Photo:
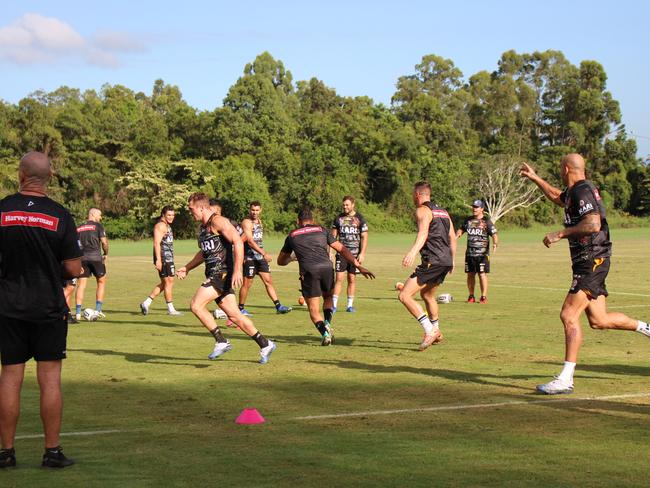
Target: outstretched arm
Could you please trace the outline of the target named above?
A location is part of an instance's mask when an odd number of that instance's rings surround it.
[[[584,216],[577,225],[558,231],[547,234],[543,240],[544,245],[547,247],[563,238],[580,238],[600,231],[601,225],[600,215],[597,213],[591,213]]]
[[[564,206],[564,202],[560,198],[562,191],[550,184],[538,175],[532,167],[524,162],[520,168],[520,175],[527,178],[537,185],[547,198],[554,203],[560,206]]]
[[[365,278],[374,279],[375,275],[370,271],[362,266],[358,259],[339,241],[335,241],[330,244],[330,247],[336,250],[340,254],[349,262],[353,264]]]

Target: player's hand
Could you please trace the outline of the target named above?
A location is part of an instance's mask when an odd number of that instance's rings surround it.
[[[493,252],[496,252],[498,246],[496,245],[498,244],[493,244]]]
[[[271,263],[272,259],[272,257],[270,253],[265,253],[264,252],[263,257],[267,263]]]
[[[452,264],[450,269],[448,273],[448,275],[452,275],[455,269],[455,262],[452,261]]]
[[[363,254],[359,254],[357,258],[358,262],[361,264],[363,263],[365,259],[365,255]]]
[[[156,261],[154,265],[156,269],[160,272],[162,271],[162,262],[157,260]]]
[[[537,176],[536,172],[535,171],[530,165],[526,163],[522,163],[521,167],[520,168],[520,176],[532,179]]]
[[[375,279],[375,275],[371,271],[366,268],[361,266],[357,266],[358,271],[367,279]]]
[[[242,286],[243,282],[243,274],[241,269],[233,271],[232,280],[232,286],[234,289],[238,289]]]
[[[544,245],[548,248],[554,243],[558,242],[561,238],[560,232],[553,232],[546,234],[546,235],[543,240]]]
[[[410,267],[413,263],[415,259],[415,253],[411,252],[410,252],[403,258],[402,265],[404,267]]]
[[[176,271],[176,276],[181,280],[185,279],[187,276],[188,272],[186,267],[184,266]]]

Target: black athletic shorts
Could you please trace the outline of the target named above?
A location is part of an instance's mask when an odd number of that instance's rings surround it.
[[[173,262],[164,262],[163,261],[161,270],[158,273],[160,278],[174,277],[175,275],[175,266]]]
[[[422,263],[416,268],[414,273],[409,277],[417,279],[417,283],[421,286],[426,284],[429,285],[437,286],[443,283],[446,276],[453,268],[450,266],[442,266],[429,263]]]
[[[301,287],[303,297],[308,298],[320,297],[325,294],[330,295],[334,286],[334,270],[330,267],[324,267],[311,270],[303,270],[300,274]]]
[[[0,316],[0,356],[2,365],[22,364],[33,358],[37,361],[61,360],[66,358],[66,343],[68,327],[67,320],[63,318],[58,320],[51,320],[39,322],[29,322]]]
[[[357,268],[351,263],[342,255],[337,253],[335,259],[335,270],[338,274],[338,272],[345,272],[353,274],[358,274],[359,272]]]
[[[221,294],[216,299],[217,304],[221,303],[221,302],[225,296],[235,293],[232,287],[232,273],[224,270],[224,271],[215,272],[204,281],[201,286],[208,288],[212,287]]]
[[[465,273],[490,273],[490,264],[489,255],[485,254],[486,255],[474,256],[465,256]]]
[[[256,274],[263,273],[270,273],[270,269],[269,264],[265,259],[256,259],[254,260],[246,260],[243,265],[243,273],[244,277],[249,278],[253,278]]]
[[[82,260],[83,273],[80,276],[80,278],[87,278],[93,275],[97,278],[100,278],[106,275],[106,268],[104,263],[102,260],[98,261],[88,261]]]
[[[574,294],[581,290],[585,292],[590,299],[595,299],[602,295],[608,297],[605,281],[609,271],[610,265],[610,260],[607,256],[606,258],[597,258],[586,265],[573,266],[573,280],[568,293]]]

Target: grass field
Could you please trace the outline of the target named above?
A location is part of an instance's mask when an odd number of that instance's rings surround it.
[[[549,250],[543,247],[540,232],[503,232],[499,251],[493,256],[489,305],[467,304],[461,240],[456,271],[440,289],[453,294],[457,301],[440,307],[445,342],[422,353],[416,351],[422,330],[397,301],[393,285],[410,274],[399,265],[414,236],[371,236],[366,265],[378,275],[375,282],[361,280],[357,293],[357,314],[337,313],[334,321],[337,345],[323,348],[304,308],[295,305],[299,294],[296,266],[272,270],[281,301],[296,308],[288,316],[277,316],[259,281],[254,284],[248,305],[260,330],[279,344],[268,365],[259,366],[257,345],[238,331],[225,330],[235,348],[216,362],[206,360],[214,342],[189,311],[188,303],[203,274],[199,268],[175,288],[175,303],[186,315],[172,319],[164,313],[164,300],[158,299],[147,317],[140,316],[138,305],[156,282],[149,243],[113,243],[104,321],[71,326],[64,370],[64,432],[74,434],[61,440],[66,452],[78,465],[60,472],[42,471],[39,467],[42,446],[41,431],[33,362],[28,369],[16,446],[19,467],[0,474],[0,486],[122,486],[327,487],[360,486],[648,486],[650,403],[650,341],[638,333],[586,331],[573,396],[544,397],[534,394],[534,387],[559,372],[564,348],[559,309],[571,279],[566,241]],[[613,230],[614,256],[608,283],[610,308],[650,320],[650,266],[646,258],[650,229]],[[268,421],[264,425],[240,426],[233,422],[244,407],[256,407]],[[195,242],[177,243],[179,267],[194,253]],[[279,238],[266,243],[275,256],[282,242]],[[87,289],[86,307],[94,304],[94,285]]]

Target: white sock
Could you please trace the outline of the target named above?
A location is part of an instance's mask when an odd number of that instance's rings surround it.
[[[650,324],[644,322],[639,320],[638,322],[638,326],[636,330],[636,331],[649,337],[650,337]]]
[[[354,296],[348,296],[347,301],[347,307],[349,308],[353,306]]]
[[[564,361],[564,366],[562,372],[558,375],[558,379],[564,382],[569,384],[573,384],[573,376],[576,365],[575,362]]]
[[[333,307],[336,308],[337,306],[339,296],[337,295],[333,295],[332,297],[333,303]]]
[[[169,312],[171,312],[175,311],[175,309],[173,303],[174,302],[167,302],[167,307]]]
[[[147,297],[144,301],[143,304],[146,306],[144,307],[148,307],[152,304],[153,300],[151,297]]]
[[[423,328],[425,332],[426,335],[432,335],[433,331],[434,331],[434,327],[431,321],[427,316],[428,315],[424,314],[422,316],[418,318],[418,320],[420,324]]]

